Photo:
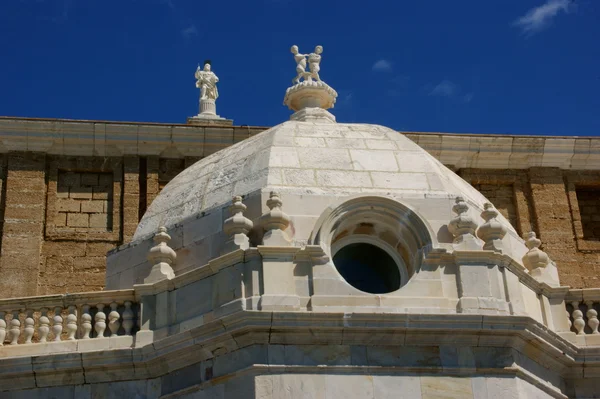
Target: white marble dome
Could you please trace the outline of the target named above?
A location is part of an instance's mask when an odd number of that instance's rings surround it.
[[[173,179],[153,202],[140,222],[133,240],[142,240],[155,233],[160,226],[170,227],[214,209],[229,206],[233,195],[244,195],[260,192],[278,191],[282,196],[285,211],[290,215],[317,217],[324,208],[316,198],[327,198],[326,205],[359,194],[382,195],[407,203],[426,217],[433,231],[437,231],[453,217],[451,209],[454,198],[463,196],[472,207],[473,216],[478,216],[487,200],[478,191],[401,133],[379,125],[320,122],[287,121],[197,162]],[[520,240],[511,225],[500,215],[499,220],[506,225],[513,239]],[[262,211],[250,212],[255,219],[265,208],[262,200]]]

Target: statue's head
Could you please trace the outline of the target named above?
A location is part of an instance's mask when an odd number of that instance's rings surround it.
[[[291,53],[295,55],[298,54],[299,50],[297,45],[293,45],[291,48]]]
[[[207,72],[211,70],[211,64],[209,63],[205,63],[204,66],[204,71],[208,71]]]
[[[323,50],[323,47],[319,45],[315,47],[315,53],[317,54],[321,54]]]

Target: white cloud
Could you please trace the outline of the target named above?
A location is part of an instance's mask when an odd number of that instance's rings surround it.
[[[372,69],[373,71],[382,72],[388,72],[392,70],[392,65],[390,61],[384,59],[380,59],[382,60],[379,60],[373,64]]]
[[[570,11],[572,0],[548,0],[542,5],[534,8],[530,10],[524,15],[517,19],[514,24],[522,29],[523,33],[530,35],[538,32],[550,25],[555,17],[563,10],[566,14]]]
[[[436,96],[453,97],[457,94],[459,90],[459,86],[452,82],[448,80],[444,80],[434,87],[429,93],[430,96]]]
[[[195,25],[193,24],[186,28],[181,30],[181,33],[185,39],[189,39],[193,36],[194,36],[198,35],[198,31]]]

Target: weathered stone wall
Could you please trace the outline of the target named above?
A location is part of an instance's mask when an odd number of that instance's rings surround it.
[[[584,171],[565,171],[558,168],[532,168],[523,170],[461,169],[459,174],[483,193],[507,218],[521,235],[534,230],[542,241],[542,247],[558,265],[561,284],[577,288],[591,288],[600,286],[600,217],[598,216],[600,208],[600,172]]]
[[[165,156],[61,156],[32,151],[27,152],[12,151],[0,155],[0,261],[0,297],[12,297],[69,292],[101,290],[105,282],[105,252],[131,239],[141,217],[163,187],[174,177],[202,157],[182,154]],[[561,280],[564,285],[580,288],[600,287],[600,172],[533,167],[521,169],[488,169],[458,168],[458,173],[490,199],[521,235],[534,230],[543,241],[543,247],[558,264]],[[246,131],[237,127],[226,139],[213,133],[210,140],[200,134],[206,148],[215,145],[213,139],[228,145],[260,132],[259,127]],[[430,149],[435,156],[442,157],[442,152]]]

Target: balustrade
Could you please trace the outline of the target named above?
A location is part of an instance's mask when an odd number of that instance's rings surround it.
[[[579,335],[595,335],[600,334],[598,330],[600,323],[598,316],[598,312],[600,309],[600,290],[594,289],[588,290],[571,290],[565,300],[568,322],[571,331]]]
[[[123,336],[130,336],[136,332],[136,317],[139,306],[134,300],[132,292],[115,291],[115,297],[110,297],[111,291],[106,291],[101,293],[85,294],[58,295],[45,297],[34,297],[17,300],[0,300],[0,346],[7,345],[35,344],[71,340]]]

